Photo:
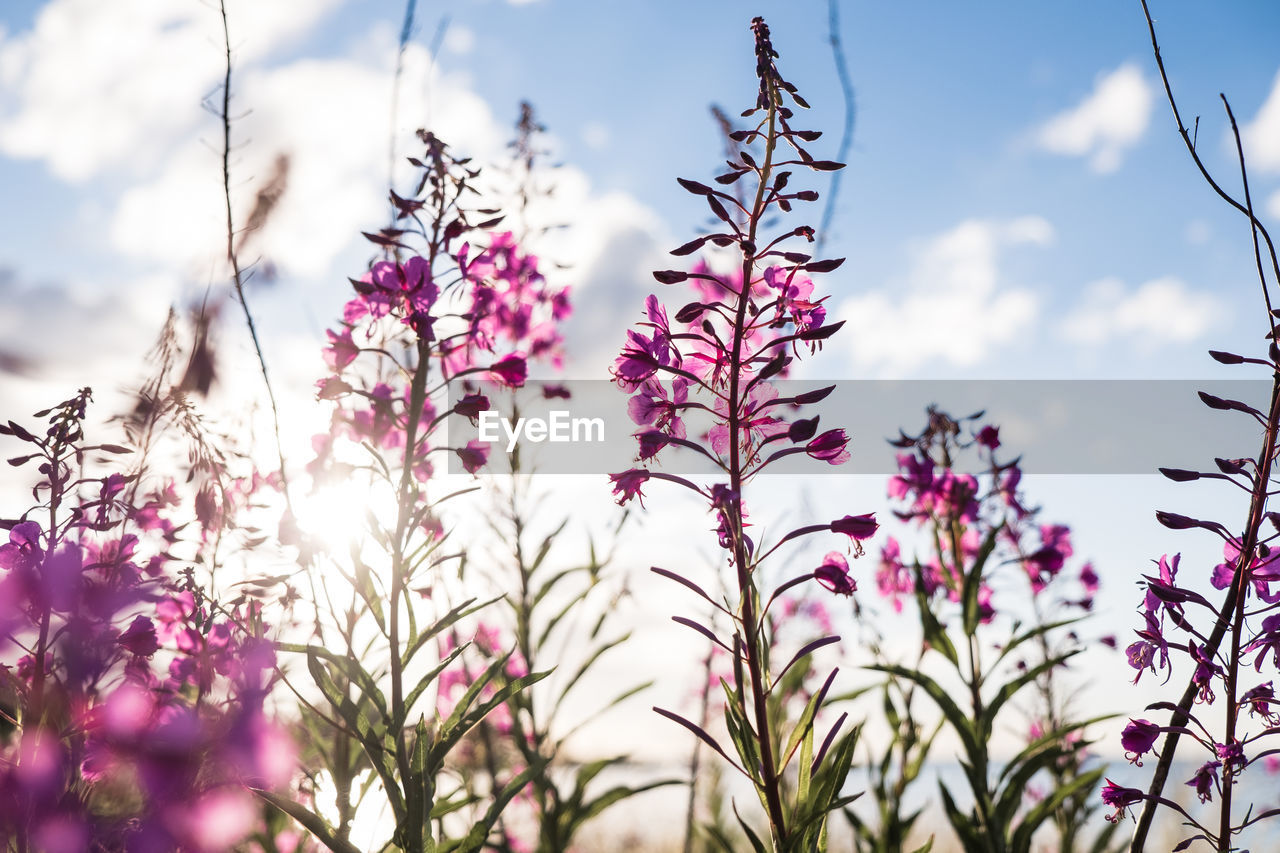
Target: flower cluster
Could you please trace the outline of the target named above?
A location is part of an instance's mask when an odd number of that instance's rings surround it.
[[[8,525],[8,541],[0,547],[0,691],[16,697],[16,706],[4,717],[16,730],[0,748],[0,840],[22,848],[62,851],[145,849],[223,850],[238,842],[258,826],[260,807],[250,788],[275,788],[287,782],[295,769],[290,738],[270,719],[264,703],[274,681],[275,657],[256,606],[213,617],[209,602],[193,594],[175,573],[173,550],[180,528],[168,516],[178,500],[171,484],[144,500],[136,499],[138,474],[73,475],[71,464],[92,452],[125,453],[123,446],[84,444],[81,426],[89,398],[87,390],[53,411],[47,435],[38,437],[12,422],[0,431],[27,443],[34,452],[16,462],[38,460],[44,502]]]
[[[889,676],[885,694],[895,687],[910,715],[914,687],[924,688],[964,746],[964,767],[976,811],[966,814],[951,807],[947,815],[958,836],[972,849],[1016,848],[1051,816],[1065,844],[1086,826],[1094,809],[1089,794],[1103,770],[1086,768],[1085,724],[1072,713],[1060,684],[1060,671],[1081,648],[1076,630],[1067,628],[1090,610],[1100,582],[1090,563],[1072,568],[1073,549],[1069,527],[1038,522],[1039,509],[1029,507],[1020,491],[1022,473],[1017,460],[1001,462],[999,427],[978,422],[980,414],[959,421],[932,407],[924,431],[891,442],[899,449],[898,472],[889,479],[888,494],[897,504],[895,514],[918,532],[924,553],[910,560],[897,537],[885,539],[876,576],[878,591],[901,614],[905,601],[914,601],[924,646],[913,668],[893,662],[876,666]],[[1034,694],[1027,745],[994,782],[985,770],[991,763],[987,745],[1006,701],[1025,692]],[[921,761],[933,742],[911,727],[901,727],[896,738]],[[908,826],[915,817],[900,815],[901,801],[880,792],[885,825]],[[953,701],[933,673],[939,667],[965,687]],[[1052,795],[1024,783],[1042,772],[1051,778]],[[1019,816],[1013,807],[1028,796],[1042,802]],[[914,771],[902,770],[902,786],[915,779]],[[999,817],[982,819],[983,810]]]
[[[804,536],[833,532],[848,535],[855,555],[878,527],[871,514],[852,515],[792,530],[766,551],[759,543],[762,530],[748,535],[747,490],[759,475],[781,458],[802,453],[827,464],[845,462],[848,437],[840,428],[819,433],[819,417],[795,417],[798,408],[822,401],[834,388],[788,395],[777,383],[803,351],[812,352],[842,325],[826,323],[825,297],[815,297],[812,275],[834,271],[842,260],[818,260],[789,246],[795,239],[813,240],[813,230],[805,225],[765,236],[775,210],[788,213],[795,202],[816,200],[816,191],[791,187],[794,169],[832,171],[842,164],[814,159],[803,146],[820,134],[791,128],[792,106],[807,106],[778,70],[768,28],[759,17],[753,23],[760,91],[756,107],[743,116],[760,115],[753,127],[729,134],[741,146],[716,184],[747,186],[741,197],[756,199],[750,204],[721,189],[681,178],[683,188],[706,201],[718,228],[675,249],[674,256],[689,256],[709,245],[732,250],[732,266],[715,272],[710,258],[686,270],[663,270],[653,274],[664,286],[689,282],[690,300],[672,314],[655,294],[645,300],[645,320],[632,330],[612,368],[613,380],[630,396],[629,413],[637,425],[638,467],[610,475],[618,504],[645,497],[643,489],[653,479],[674,483],[696,494],[713,516],[716,538],[735,577],[737,607],[728,609],[679,572],[654,569],[698,593],[732,623],[733,637],[721,640],[712,629],[686,617],[675,617],[731,654],[733,674],[725,686],[734,699],[723,709],[742,764],[735,766],[753,781],[764,803],[776,849],[801,849],[825,832],[825,813],[841,807],[840,788],[852,758],[853,737],[835,738],[844,718],[836,723],[812,765],[816,776],[828,746],[833,759],[822,770],[824,800],[818,804],[786,803],[780,779],[796,750],[775,756],[787,719],[775,700],[788,689],[778,687],[797,661],[838,638],[828,636],[808,644],[774,677],[769,663],[775,625],[769,610],[786,591],[811,580],[834,593],[850,596],[856,587],[844,555],[832,551],[813,569],[780,585],[766,597],[759,588],[765,560],[777,547]],[[709,459],[723,476],[718,482],[701,484],[653,469],[671,446]],[[833,672],[815,692],[790,741],[812,743],[815,716],[834,678]],[[659,710],[727,757],[728,753],[700,727],[672,712]],[[695,435],[685,421],[694,413],[709,423]]]
[[[886,537],[876,577],[879,591],[901,613],[904,599],[922,595],[922,605],[935,609],[939,601],[960,602],[967,579],[976,564],[1020,567],[1032,598],[1040,599],[1051,586],[1060,590],[1073,580],[1071,591],[1059,593],[1057,604],[1082,612],[1091,611],[1100,581],[1091,563],[1086,562],[1064,576],[1074,551],[1067,525],[1037,523],[1038,509],[1028,507],[1020,490],[1022,472],[1017,459],[1003,463],[996,458],[1000,443],[998,427],[988,424],[974,428],[968,440],[960,433],[962,425],[936,409],[929,410],[929,426],[919,436],[903,436],[894,443],[903,451],[897,455],[898,473],[890,478],[887,494],[900,505],[894,515],[940,535],[928,537],[932,547],[918,560],[905,563],[899,539]],[[976,598],[980,622],[989,624],[996,615],[991,573],[983,571],[977,579]],[[975,451],[982,468],[972,471],[957,470],[957,455],[966,449]],[[1001,559],[989,561],[993,552]]]

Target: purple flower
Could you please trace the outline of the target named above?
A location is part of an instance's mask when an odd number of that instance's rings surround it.
[[[512,353],[502,358],[490,366],[490,371],[495,379],[510,387],[519,387],[523,386],[528,376],[528,367],[526,357],[521,353]]]
[[[867,513],[855,516],[849,515],[831,522],[830,527],[831,531],[837,533],[843,533],[850,536],[855,541],[867,539],[874,535],[879,526],[874,518],[874,513]]]
[[[1152,750],[1161,730],[1159,726],[1144,719],[1134,721],[1131,717],[1130,724],[1122,731],[1121,740],[1126,756],[1130,761],[1138,766],[1142,766],[1141,756]]]
[[[635,434],[639,445],[638,461],[644,461],[654,458],[672,439],[658,429],[648,429]]]
[[[808,442],[804,451],[812,458],[828,462],[833,465],[840,465],[849,460],[850,456],[846,449],[849,439],[844,429],[834,429],[825,432]]]
[[[1215,744],[1215,751],[1220,761],[1222,761],[1225,767],[1229,769],[1233,767],[1243,767],[1246,763],[1243,748],[1243,744],[1238,740],[1234,740],[1228,744]]]
[[[1157,586],[1171,588],[1175,586],[1176,578],[1180,560],[1180,554],[1176,554],[1171,559],[1165,554],[1158,560],[1159,580]],[[1162,606],[1161,600],[1157,594],[1151,587],[1151,582],[1149,582],[1144,604],[1147,611],[1152,612],[1158,612]]]
[[[154,624],[151,619],[144,616],[137,616],[126,630],[120,634],[116,642],[132,654],[141,657],[149,657],[157,651],[159,647]]]
[[[1268,681],[1249,690],[1241,698],[1241,706],[1250,705],[1250,714],[1260,716],[1271,726],[1280,725],[1280,714],[1272,710],[1272,705],[1277,704],[1272,682]]]
[[[614,484],[613,493],[618,496],[617,503],[621,506],[634,497],[639,497],[641,505],[643,506],[643,495],[641,488],[650,477],[650,473],[643,469],[633,469],[622,473],[609,475],[610,481]]]
[[[1198,701],[1212,704],[1215,697],[1212,688],[1212,679],[1216,676],[1221,674],[1222,670],[1211,657],[1206,654],[1204,650],[1193,641],[1188,641],[1188,652],[1197,666],[1192,678],[1193,683],[1197,685],[1199,689]]]
[[[454,450],[466,471],[473,474],[486,464],[489,451],[489,445],[477,440],[471,440],[465,447]]]
[[[1100,585],[1099,578],[1091,562],[1087,562],[1081,569],[1079,577],[1080,581],[1084,587],[1087,598],[1093,598],[1098,592]]]
[[[1141,790],[1117,785],[1108,778],[1101,794],[1101,798],[1106,805],[1113,807],[1115,811],[1105,819],[1111,822],[1116,821],[1125,815],[1125,810],[1129,807],[1143,801],[1145,795]]]
[[[672,381],[670,396],[664,385],[655,378],[651,377],[642,382],[635,395],[628,401],[628,413],[635,423],[642,426],[648,425],[669,435],[679,438],[685,438],[685,428],[678,412],[688,399],[688,380],[682,377],[678,377]]]
[[[10,542],[0,546],[0,568],[12,571],[35,569],[43,557],[43,550],[38,542],[42,530],[37,522],[27,521],[15,525],[10,531]]]
[[[893,537],[888,537],[881,551],[881,560],[876,574],[877,584],[881,595],[890,597],[895,611],[900,613],[903,608],[901,595],[910,595],[914,590],[914,581],[911,571],[902,562],[899,542]]]
[[[1145,668],[1154,673],[1159,669],[1169,669],[1169,647],[1163,636],[1161,625],[1151,610],[1144,610],[1144,616],[1146,628],[1136,632],[1140,639],[1128,647],[1126,651],[1129,665],[1138,671],[1133,683],[1140,679]],[[1157,662],[1157,652],[1159,657]]]
[[[1267,654],[1271,653],[1273,657],[1273,665],[1280,668],[1280,613],[1273,613],[1263,619],[1262,628],[1257,637],[1243,651],[1251,651],[1258,650],[1258,654],[1255,660],[1255,670],[1260,672]]]
[[[353,340],[350,328],[344,328],[341,333],[336,333],[331,330],[325,330],[330,342],[323,352],[325,361],[330,370],[340,373],[359,356],[360,348]]]
[[[848,563],[842,555],[834,551],[828,553],[824,558],[823,562],[814,572],[814,576],[820,585],[832,592],[841,595],[849,596],[857,589],[856,584],[850,576]]]
[[[481,412],[487,411],[490,407],[489,400],[485,395],[476,393],[463,396],[454,407],[454,412],[459,415],[468,418],[474,423],[478,418]]]
[[[1214,787],[1218,784],[1218,768],[1222,766],[1222,761],[1214,760],[1205,763],[1186,784],[1195,788],[1201,802],[1207,802],[1211,800]]]
[[[984,446],[993,451],[997,449],[1000,445],[1000,441],[998,435],[998,428],[991,425],[986,425],[980,429],[976,436],[976,440],[980,445]]]

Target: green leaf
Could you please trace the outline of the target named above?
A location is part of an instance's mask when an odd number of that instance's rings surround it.
[[[965,576],[961,594],[963,631],[968,636],[973,636],[978,628],[980,617],[979,597],[985,564],[995,547],[997,534],[1002,530],[1003,523],[994,526],[985,538],[976,555],[972,567]]]
[[[429,768],[438,768],[443,766],[444,759],[463,736],[494,709],[506,702],[514,695],[548,676],[550,671],[537,672],[508,681],[500,687],[492,698],[475,708],[466,710],[478,694],[477,684],[488,683],[506,662],[509,654],[495,662],[470,688],[441,727],[439,738],[433,748]]]
[[[924,591],[922,576],[917,575],[916,584],[916,593],[918,612],[923,632],[923,637],[928,646],[941,652],[954,666],[959,667],[959,657],[955,647],[946,631],[931,610],[929,600]]]
[[[1041,824],[1055,812],[1062,803],[1080,791],[1090,789],[1102,778],[1105,768],[1100,767],[1080,775],[1057,789],[1028,812],[1019,825],[1012,838],[1012,853],[1030,853],[1032,837]]]
[[[456,842],[441,846],[441,851],[451,851],[451,853],[477,853],[482,849],[501,813],[515,796],[528,785],[541,768],[531,766],[526,768],[503,787],[494,799],[483,817],[472,826],[464,838]]]
[[[947,691],[942,688],[936,681],[921,672],[898,665],[888,664],[878,664],[867,667],[871,669],[881,671],[907,679],[916,683],[926,692],[943,713],[949,723],[960,738],[967,754],[972,757],[985,755],[985,742],[980,742],[967,712],[963,711]]]
[[[958,809],[950,792],[946,785],[939,781],[939,787],[943,802],[945,812],[953,829],[959,837],[963,846],[966,851],[983,851],[991,849],[990,845],[986,844],[976,828],[976,823],[972,816],[964,814]]]
[[[1029,669],[1001,687],[983,710],[978,729],[979,737],[985,740],[994,730],[995,719],[1003,705],[1024,687],[1032,683],[1042,674],[1049,671],[1078,654],[1083,649],[1076,649],[1065,653],[1052,657]]]

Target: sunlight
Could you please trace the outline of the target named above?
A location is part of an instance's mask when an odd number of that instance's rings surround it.
[[[394,502],[387,491],[354,475],[343,481],[320,486],[313,490],[295,497],[294,506],[300,531],[310,539],[314,548],[340,559],[355,545],[366,539],[370,517],[383,518],[394,517]]]

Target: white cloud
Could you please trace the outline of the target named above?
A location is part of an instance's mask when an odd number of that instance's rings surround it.
[[[98,196],[84,204],[102,212],[94,220],[111,248],[147,272],[131,279],[139,284],[163,273],[164,289],[147,291],[146,299],[165,306],[184,280],[198,286],[224,280],[225,229],[219,155],[221,127],[199,104],[222,74],[221,36],[216,12],[195,0],[178,12],[160,14],[155,4],[139,0],[152,14],[130,22],[149,37],[130,40],[110,27],[128,14],[75,0],[54,0],[33,31],[0,44],[0,74],[10,74],[21,97],[0,104],[0,119],[8,114],[13,125],[0,124],[0,152],[37,158],[67,181],[111,175],[95,186]],[[365,246],[360,234],[385,222],[394,31],[375,22],[362,40],[357,32],[348,55],[272,64],[264,45],[277,45],[301,24],[268,19],[262,4],[242,4],[231,6],[236,57],[233,192],[241,224],[279,154],[289,156],[288,188],[246,255],[264,254],[284,280],[343,282],[352,269],[334,269],[334,261]],[[536,248],[546,260],[572,265],[568,272],[547,272],[584,292],[599,289],[598,306],[619,320],[615,327],[584,319],[575,349],[593,355],[617,343],[599,339],[626,325],[646,294],[662,228],[657,216],[626,194],[599,195],[581,169],[555,169],[556,194],[529,216],[536,224],[568,226],[547,235]],[[406,52],[396,128],[398,153],[416,152],[415,129],[427,124],[454,148],[481,163],[507,160],[511,122],[498,119],[462,76],[444,76],[423,47],[412,44]],[[81,156],[98,135],[98,122],[110,143]],[[642,259],[638,272],[621,270],[617,258]],[[308,20],[341,0],[308,5]],[[78,62],[59,37],[70,39],[86,59]],[[411,178],[401,156],[397,187]],[[635,304],[622,304],[617,288],[625,285]],[[307,314],[324,322],[329,309],[318,306]],[[278,293],[257,305],[288,304]],[[27,75],[47,76],[45,84],[27,83]],[[69,33],[68,15],[82,16]],[[246,17],[237,24],[237,6]]]
[[[1266,211],[1269,216],[1280,219],[1280,190],[1271,195],[1266,204]]]
[[[1086,288],[1082,304],[1064,318],[1059,329],[1062,338],[1083,346],[1097,346],[1119,339],[1131,340],[1142,350],[1150,351],[1164,344],[1190,342],[1200,337],[1221,318],[1223,308],[1210,294],[1193,290],[1176,277],[1166,277],[1147,281],[1131,291],[1117,278],[1111,277],[1094,282]]]
[[[1093,91],[1079,104],[1052,117],[1035,131],[1035,142],[1041,149],[1059,155],[1090,158],[1090,168],[1099,173],[1113,172],[1119,167],[1124,153],[1138,142],[1148,127],[1153,105],[1153,92],[1139,69],[1131,64],[1126,64],[1097,78]]]
[[[456,55],[468,55],[474,50],[476,39],[474,31],[467,27],[451,23],[446,32],[443,44],[444,49]]]
[[[1247,162],[1251,169],[1267,172],[1280,172],[1280,73],[1277,74],[1268,97],[1252,120],[1243,126],[1241,133]],[[1271,207],[1280,207],[1280,201],[1273,197]]]
[[[114,167],[136,168],[147,164],[208,117],[200,108],[200,98],[213,92],[222,79],[221,31],[216,9],[198,2],[155,3],[150,0],[120,0],[108,4],[90,0],[55,0],[42,9],[30,30],[0,41],[0,141],[0,151],[10,156],[44,160],[55,175],[68,181],[83,181]],[[288,2],[233,0],[227,4],[236,62],[248,66],[309,29],[342,0],[311,0]]]
[[[1188,222],[1185,228],[1184,233],[1185,240],[1192,245],[1204,245],[1212,238],[1213,234],[1212,228],[1209,222],[1203,219],[1197,218]]]
[[[252,109],[236,124],[235,135],[249,143],[238,151],[234,168],[243,223],[256,186],[267,178],[277,153],[290,157],[288,188],[256,242],[285,275],[321,276],[338,254],[385,218],[391,70],[352,59],[300,60],[278,68],[247,70],[241,77],[237,103]],[[115,246],[127,255],[170,265],[193,263],[202,269],[222,253],[222,208],[220,174],[204,140],[194,134],[178,147],[159,172],[123,193],[112,218],[111,235]],[[432,74],[429,54],[419,46],[406,50],[402,92],[431,91],[432,127],[455,148],[484,159],[499,154],[508,131],[499,125],[487,105],[474,93]],[[421,99],[401,97],[396,149],[405,154],[418,150],[412,133],[424,122]],[[183,216],[157,217],[157,211],[183,209]]]
[[[910,273],[901,286],[847,299],[836,308],[836,318],[850,321],[851,332],[846,337],[855,363],[861,370],[900,376],[934,361],[967,368],[984,361],[993,350],[1024,335],[1037,316],[1038,298],[1030,289],[1003,284],[1000,274],[1001,253],[1014,246],[1048,246],[1054,238],[1053,226],[1041,217],[1029,216],[1007,221],[967,220],[927,242],[920,252]]]
[[[599,122],[594,121],[586,124],[583,128],[581,134],[584,143],[593,150],[602,150],[608,145],[611,139],[611,134],[607,126]]]

